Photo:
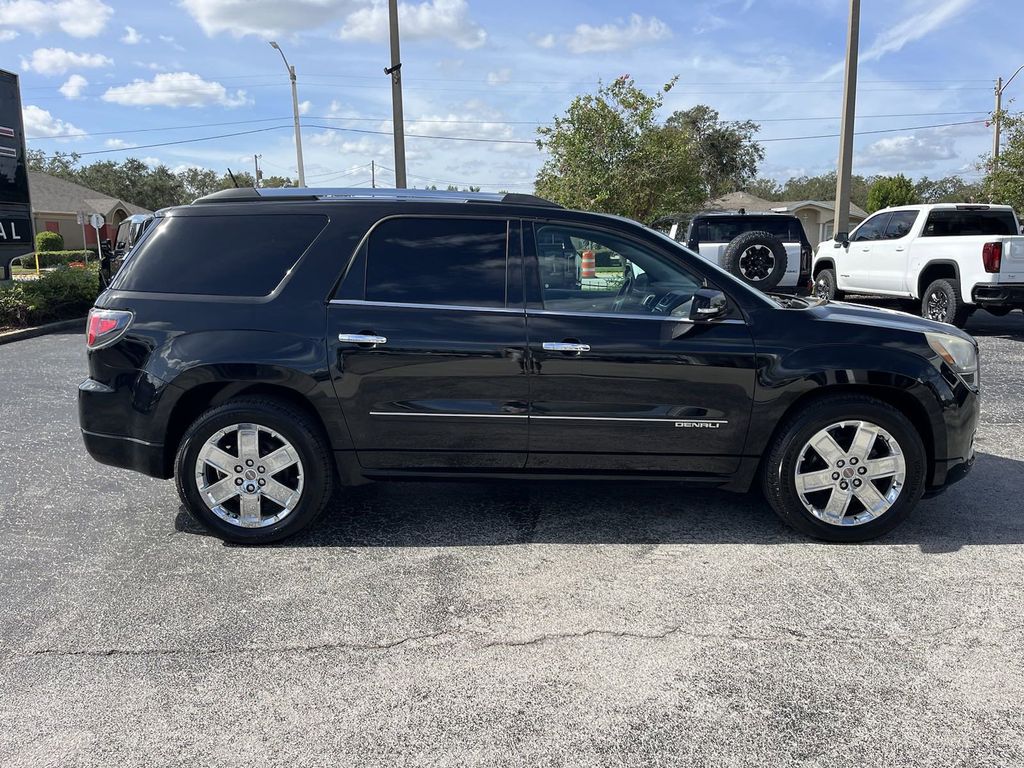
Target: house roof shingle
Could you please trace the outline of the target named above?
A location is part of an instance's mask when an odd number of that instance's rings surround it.
[[[746,192],[733,192],[711,201],[708,205],[709,209],[734,210],[742,208],[750,212],[793,212],[798,209],[810,205],[816,206],[830,210],[834,210],[834,202],[830,201],[805,200],[799,201],[769,201]],[[867,218],[868,213],[858,206],[851,203],[850,209],[852,214],[860,218]]]
[[[75,214],[80,211],[88,213],[99,213],[107,217],[119,206],[124,208],[129,215],[137,213],[151,213],[147,209],[119,199],[104,195],[96,190],[38,171],[29,171],[30,192],[33,211],[57,213]]]

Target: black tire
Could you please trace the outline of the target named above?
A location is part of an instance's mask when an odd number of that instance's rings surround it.
[[[1007,315],[1012,311],[1012,307],[998,306],[993,306],[989,307],[985,307],[986,311],[991,314],[997,317],[1003,317]]]
[[[775,289],[785,274],[787,267],[787,256],[784,244],[779,238],[766,231],[753,231],[739,234],[727,246],[724,252],[722,267],[752,287],[765,291]]]
[[[920,312],[922,317],[953,325],[960,328],[964,327],[972,309],[969,305],[965,304],[961,296],[958,281],[943,278],[934,281],[928,286],[921,297]]]
[[[870,540],[888,533],[908,516],[923,495],[926,472],[926,454],[920,435],[906,416],[894,407],[870,397],[858,395],[837,395],[816,401],[787,420],[772,443],[766,455],[763,476],[764,495],[780,518],[795,529],[813,538],[833,542],[857,542]],[[889,509],[873,519],[856,525],[839,525],[826,522],[813,514],[805,507],[797,491],[795,473],[800,455],[808,441],[820,431],[831,425],[847,421],[868,421],[888,432],[899,446],[906,463],[906,473],[903,487]],[[858,500],[850,509],[864,509]]]
[[[246,398],[229,402],[206,411],[197,418],[183,436],[175,461],[175,482],[181,500],[190,513],[201,523],[219,537],[232,542],[247,544],[262,544],[277,541],[293,535],[310,525],[322,514],[333,491],[335,475],[331,449],[321,427],[300,410],[286,403],[268,398]],[[213,511],[202,498],[196,478],[196,469],[199,452],[210,437],[220,430],[242,423],[254,424],[278,434],[294,448],[301,462],[302,484],[299,499],[290,512],[281,519],[264,527],[249,528],[228,522]]]
[[[818,274],[814,282],[813,293],[816,297],[828,300],[842,300],[844,297],[844,293],[836,288],[837,282],[834,269],[823,269]]]

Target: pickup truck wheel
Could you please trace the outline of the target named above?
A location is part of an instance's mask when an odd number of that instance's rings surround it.
[[[957,282],[952,280],[943,278],[934,281],[925,289],[921,302],[921,317],[949,324],[962,328],[971,314],[971,307],[963,302]]]
[[[908,516],[924,491],[926,454],[919,434],[909,420],[896,408],[870,397],[858,395],[839,395],[818,400],[789,419],[768,451],[763,478],[764,494],[776,513],[791,526],[812,537],[833,542],[858,542],[884,535]]]
[[[815,280],[813,292],[819,298],[829,300],[842,300],[844,296],[843,292],[837,289],[837,281],[835,271],[831,269],[823,269],[818,274]]]
[[[722,266],[729,272],[753,287],[766,291],[776,288],[785,275],[788,261],[785,246],[779,238],[766,231],[750,231],[738,235],[727,245],[722,258]]]
[[[328,445],[321,428],[299,410],[285,403],[271,399],[254,398],[231,401],[202,413],[185,433],[176,456],[175,479],[180,498],[190,513],[215,534],[228,541],[246,544],[264,544],[291,536],[311,524],[322,513],[332,492],[334,470]]]

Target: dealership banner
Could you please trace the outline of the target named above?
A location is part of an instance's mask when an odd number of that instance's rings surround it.
[[[0,69],[0,279],[8,279],[10,260],[33,251],[34,244],[21,102],[18,75]]]

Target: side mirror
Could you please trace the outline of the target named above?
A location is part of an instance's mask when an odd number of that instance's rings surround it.
[[[691,304],[689,319],[694,322],[706,322],[714,319],[724,314],[729,306],[725,294],[718,290],[712,289],[701,289],[695,292]]]
[[[836,248],[843,247],[848,247],[850,241],[848,232],[840,232],[835,234],[834,238]]]

